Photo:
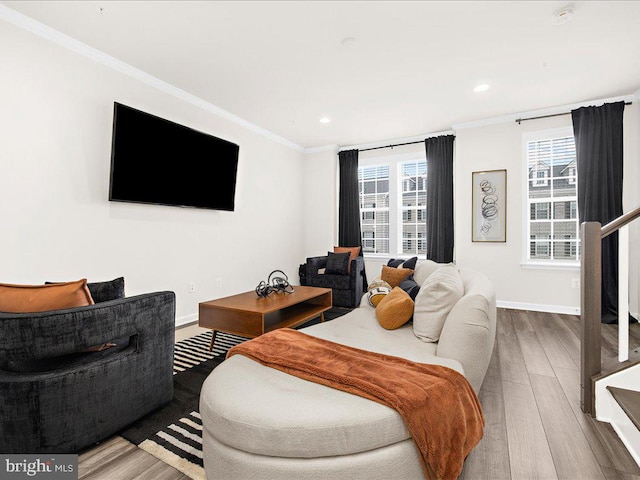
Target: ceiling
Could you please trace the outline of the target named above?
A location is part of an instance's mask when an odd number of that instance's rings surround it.
[[[301,146],[353,145],[447,130],[456,124],[507,114],[630,94],[640,90],[640,2],[594,1],[574,2],[574,17],[563,25],[553,25],[550,16],[568,2],[544,1],[399,2],[367,1],[214,1],[1,1],[8,7],[18,11]],[[487,92],[474,93],[472,88],[482,82],[492,86]],[[331,123],[320,124],[320,117],[330,117]],[[343,42],[348,36],[356,40]]]

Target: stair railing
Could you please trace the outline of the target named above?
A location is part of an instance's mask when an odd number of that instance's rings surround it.
[[[619,230],[619,283],[618,310],[618,360],[622,362],[628,359],[628,285],[629,243],[628,224],[640,216],[640,206],[603,226],[598,222],[584,222],[581,226],[582,252],[581,257],[581,363],[581,408],[586,414],[595,415],[595,394],[592,377],[601,373],[601,266],[602,239]]]

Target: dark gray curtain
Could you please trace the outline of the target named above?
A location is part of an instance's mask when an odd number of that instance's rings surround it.
[[[427,169],[426,222],[426,258],[441,263],[453,262],[454,234],[453,205],[453,153],[454,135],[426,138],[425,142]]]
[[[339,242],[339,246],[348,247],[360,246],[362,255],[361,219],[359,197],[358,172],[358,150],[339,151],[339,223],[338,228]],[[363,286],[365,292],[368,285],[366,277],[366,270],[363,270]]]
[[[571,111],[572,115],[577,159],[578,205],[579,222],[596,221],[604,225],[622,214],[623,158],[623,121],[624,101],[595,107],[584,107]],[[602,322],[607,323],[617,322],[618,292],[618,236],[617,232],[602,240]]]

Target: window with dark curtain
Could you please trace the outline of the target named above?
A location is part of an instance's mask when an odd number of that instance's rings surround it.
[[[339,221],[338,229],[339,246],[348,247],[360,246],[362,256],[362,245],[360,203],[359,195],[358,174],[358,150],[339,151]],[[365,292],[368,286],[365,269],[363,270],[363,286]]]
[[[425,143],[427,167],[427,188],[426,217],[427,225],[426,232],[426,257],[436,262],[443,263],[453,262],[454,235],[453,188],[453,146],[455,137],[451,135],[426,138]]]
[[[623,122],[624,102],[617,102],[596,107],[584,107],[572,111],[572,117],[576,149],[578,193],[578,211],[580,222],[591,221],[599,222],[603,225],[622,215],[623,159]],[[618,236],[617,232],[602,240],[602,322],[612,323],[617,321],[618,301]]]

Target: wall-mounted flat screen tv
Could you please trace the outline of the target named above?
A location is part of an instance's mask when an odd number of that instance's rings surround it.
[[[234,207],[239,146],[230,142],[115,102],[114,109],[109,201],[143,203],[233,211]]]

